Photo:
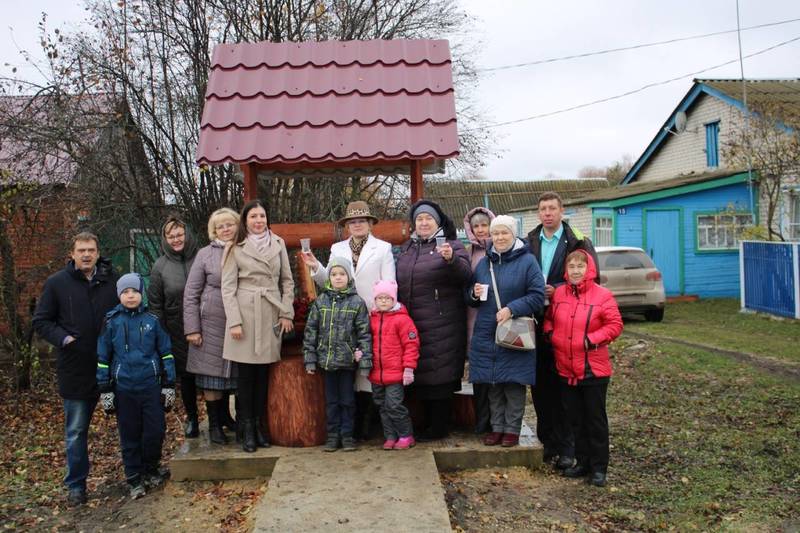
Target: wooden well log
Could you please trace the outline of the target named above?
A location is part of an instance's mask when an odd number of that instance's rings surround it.
[[[300,339],[283,342],[281,361],[270,365],[269,383],[267,409],[271,442],[279,446],[294,447],[304,447],[321,445],[325,441],[326,433],[326,423],[324,385],[323,379],[320,373],[309,375],[305,373],[302,354],[302,345]]]
[[[311,238],[311,248],[329,248],[333,243],[346,239],[347,235],[336,223],[327,223],[272,224],[270,228],[274,233],[284,239],[287,248],[300,248],[300,238]],[[383,220],[372,227],[372,234],[376,237],[396,245],[404,243],[409,237],[409,223],[405,220]]]

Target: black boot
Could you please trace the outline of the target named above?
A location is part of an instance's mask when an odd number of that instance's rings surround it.
[[[255,436],[258,447],[266,448],[270,447],[269,439],[269,435],[267,425],[267,421],[257,417],[255,425]]]
[[[199,435],[199,424],[198,417],[197,413],[187,415],[187,419],[184,426],[184,434],[186,438],[197,438]]]
[[[216,400],[214,401],[206,401],[209,425],[209,438],[212,443],[217,444],[227,444],[228,441],[222,428],[220,417],[220,413],[222,406],[222,400]]]
[[[229,392],[225,392],[223,396],[222,402],[222,406],[220,411],[221,425],[231,431],[235,433],[237,432],[237,425],[236,420],[232,416],[230,412],[229,402],[230,394]]]
[[[245,419],[241,420],[242,430],[242,449],[246,452],[255,452],[257,448],[256,437],[255,423],[254,419]]]

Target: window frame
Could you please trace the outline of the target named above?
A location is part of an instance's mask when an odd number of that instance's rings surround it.
[[[719,157],[719,132],[720,120],[704,123],[706,136],[706,162],[707,168],[719,168],[720,164]]]
[[[713,212],[695,212],[694,215],[695,226],[694,230],[695,248],[695,252],[700,254],[709,253],[726,253],[737,252],[739,249],[739,242],[741,230],[748,226],[752,226],[755,222],[755,217],[754,213],[746,211],[717,211]],[[701,244],[701,230],[711,231],[715,231],[715,241],[718,236],[720,229],[726,229],[719,220],[721,217],[733,217],[733,242],[730,246],[720,247],[721,246],[710,247]],[[714,225],[705,225],[701,224],[701,218],[706,218],[709,217],[715,217]],[[742,224],[737,224],[737,217],[749,217],[749,222]],[[707,234],[705,241],[708,242],[709,238]]]
[[[614,246],[614,219],[612,213],[604,214],[606,213],[593,216],[593,227],[592,238],[594,246]],[[607,242],[605,241],[602,242],[598,237],[598,232],[603,232],[607,238]],[[599,221],[607,221],[608,225],[606,226],[601,226]]]

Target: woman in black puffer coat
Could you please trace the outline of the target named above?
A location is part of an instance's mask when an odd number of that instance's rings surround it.
[[[448,435],[453,394],[460,389],[464,366],[467,336],[466,331],[466,307],[463,294],[472,276],[469,255],[460,241],[456,239],[455,225],[436,203],[428,200],[420,200],[410,207],[410,219],[414,231],[410,240],[402,245],[396,268],[399,301],[405,305],[418,329],[421,345],[413,392],[424,406],[426,429],[418,436],[420,441],[440,439]],[[445,237],[446,246],[437,248],[436,237]]]
[[[199,428],[195,380],[193,375],[186,372],[188,345],[184,332],[183,317],[183,296],[188,275],[197,252],[197,245],[193,235],[182,220],[174,216],[168,218],[162,228],[161,234],[163,255],[158,258],[151,269],[149,285],[147,291],[149,311],[157,316],[170,337],[181,391],[181,398],[187,414],[187,421],[184,429],[186,438],[196,438],[199,434]]]

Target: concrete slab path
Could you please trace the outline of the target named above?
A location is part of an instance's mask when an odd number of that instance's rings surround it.
[[[422,447],[406,451],[385,451],[373,448],[350,453],[341,452],[325,453],[319,448],[306,449],[280,458],[274,469],[265,495],[255,508],[255,532],[299,532],[304,531],[333,532],[388,531],[450,532],[451,528],[446,504],[432,448]]]

